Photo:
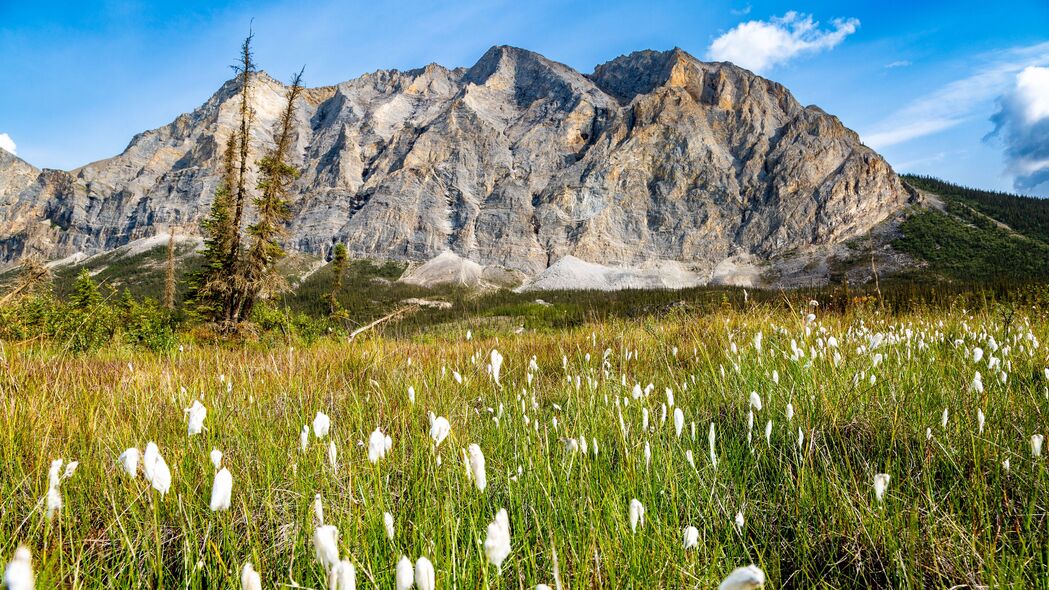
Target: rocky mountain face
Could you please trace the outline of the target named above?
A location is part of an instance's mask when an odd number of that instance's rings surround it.
[[[303,173],[295,185],[290,248],[323,255],[341,241],[358,257],[426,261],[448,252],[465,261],[526,277],[538,275],[564,258],[626,269],[671,266],[704,282],[724,260],[761,260],[828,247],[864,233],[899,210],[912,198],[888,164],[834,117],[815,107],[802,107],[784,87],[728,63],[704,63],[681,51],[644,51],[620,57],[585,75],[530,51],[494,46],[471,68],[450,70],[437,65],[409,71],[379,71],[335,86],[309,89],[297,105],[294,158]],[[32,252],[52,258],[103,251],[174,228],[180,233],[199,234],[199,221],[208,211],[218,180],[221,147],[233,129],[240,91],[232,80],[200,107],[165,126],[136,136],[122,154],[69,172],[36,169],[0,150],[0,259],[10,261]],[[254,77],[253,104],[257,117],[252,147],[257,157],[269,146],[287,88],[261,72]]]

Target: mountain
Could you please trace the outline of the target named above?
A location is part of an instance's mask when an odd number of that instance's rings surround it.
[[[289,248],[326,257],[336,242],[344,242],[355,257],[416,262],[436,260],[462,277],[464,264],[489,269],[503,279],[538,277],[552,267],[562,274],[581,264],[603,266],[629,278],[671,272],[675,284],[751,281],[773,261],[831,256],[845,242],[893,219],[915,197],[880,156],[862,144],[857,134],[817,107],[800,105],[783,86],[728,63],[704,63],[680,50],[638,52],[612,60],[586,75],[530,51],[500,45],[489,50],[470,68],[449,69],[433,64],[421,69],[380,71],[333,86],[308,89],[296,105],[294,161],[303,170],[293,189],[294,215]],[[232,130],[240,94],[236,81],[227,82],[204,105],[163,127],[136,135],[122,154],[68,172],[36,169],[12,156],[0,156],[0,258],[9,262],[31,252],[53,259],[102,252],[170,230],[195,235],[215,193],[221,147]],[[256,124],[251,146],[257,157],[268,147],[287,87],[260,72],[252,80]]]

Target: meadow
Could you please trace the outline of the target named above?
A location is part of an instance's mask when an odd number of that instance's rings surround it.
[[[404,588],[403,555],[414,578],[420,557],[432,564],[434,581],[415,579],[418,588],[716,588],[733,569],[753,564],[763,571],[769,588],[912,587],[1049,587],[1049,465],[1041,447],[1049,409],[1049,318],[1037,307],[1013,312],[946,310],[888,314],[871,307],[836,313],[803,304],[793,308],[753,305],[703,314],[683,309],[645,318],[612,318],[569,327],[517,330],[510,324],[482,320],[447,323],[406,335],[369,332],[353,341],[325,337],[307,346],[208,344],[187,339],[180,349],[163,354],[118,345],[73,355],[49,342],[5,343],[0,371],[0,560],[7,563],[21,544],[30,550],[37,588],[239,588],[248,561],[264,587],[327,588],[332,568],[345,584],[347,560],[359,587]],[[220,466],[233,483],[227,494],[215,478]],[[126,449],[139,449],[139,466],[128,470]]]

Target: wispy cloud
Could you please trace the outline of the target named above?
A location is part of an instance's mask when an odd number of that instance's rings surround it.
[[[717,61],[729,61],[759,73],[803,55],[829,50],[841,43],[847,36],[855,32],[860,25],[859,20],[854,18],[832,20],[832,29],[820,29],[819,24],[812,16],[792,11],[781,17],[774,17],[767,21],[754,20],[741,23],[713,41],[708,49],[707,58]]]
[[[953,81],[938,88],[898,110],[861,135],[865,143],[875,149],[880,149],[943,131],[976,117],[986,117],[993,107],[994,99],[1003,94],[1011,84],[1016,73],[1031,65],[1049,64],[1049,41],[1037,45],[1015,48],[984,55],[975,60],[980,64],[970,76]]]
[[[12,154],[17,154],[16,147],[15,143],[8,133],[0,133],[0,148]]]
[[[1024,69],[1016,75],[1014,87],[998,99],[999,110],[990,118],[995,124],[995,130],[988,136],[998,138],[1005,146],[1007,171],[1013,178],[1015,189],[1028,190],[1049,181],[1049,68],[1031,66]]]
[[[905,67],[912,65],[912,62],[908,60],[898,60],[889,63],[884,66],[887,69],[892,69],[896,68]]]

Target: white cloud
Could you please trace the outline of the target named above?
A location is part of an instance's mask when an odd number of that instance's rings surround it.
[[[1013,176],[1015,189],[1027,190],[1043,183],[1049,183],[1049,67],[1029,66],[1016,73],[1014,85],[998,99],[998,111],[990,118],[995,124],[995,130],[988,136],[998,138],[1004,145],[1007,172]]]
[[[1030,65],[1049,64],[1049,42],[1030,46],[1015,48],[978,56],[969,60],[978,64],[975,73],[944,85],[915,100],[894,112],[861,135],[866,144],[875,149],[881,149],[946,130],[974,117],[984,117],[993,106],[994,97],[1002,95],[1011,85],[1016,74]]]
[[[839,44],[859,27],[859,20],[853,18],[832,20],[832,30],[822,30],[812,16],[791,11],[780,17],[774,17],[767,21],[754,20],[741,23],[713,41],[708,49],[708,58],[717,61],[729,61],[756,72],[763,72],[798,56],[831,49]]]
[[[912,65],[912,62],[908,60],[898,60],[889,63],[884,66],[887,69],[892,69],[902,67],[906,67]]]
[[[0,133],[0,148],[12,154],[17,154],[16,149],[16,145],[12,138],[6,133]]]

